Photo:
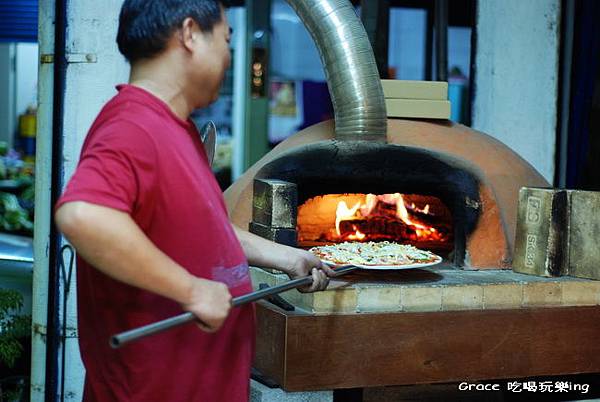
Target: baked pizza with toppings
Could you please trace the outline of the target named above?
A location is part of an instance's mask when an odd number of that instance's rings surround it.
[[[421,266],[432,265],[442,261],[441,257],[429,251],[419,249],[411,245],[406,245],[388,241],[378,242],[347,242],[331,245],[314,247],[308,250],[325,262],[336,265],[355,265],[368,267],[371,266],[400,266],[414,265]]]

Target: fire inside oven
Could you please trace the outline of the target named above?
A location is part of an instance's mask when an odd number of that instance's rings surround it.
[[[285,203],[294,211],[294,226],[278,226],[267,221],[263,224],[254,218],[250,225],[256,234],[279,241],[278,237],[304,247],[348,241],[393,241],[431,251],[445,258],[459,268],[465,264],[467,239],[477,225],[480,201],[479,182],[472,169],[456,160],[429,150],[371,142],[323,141],[291,150],[265,164],[253,177],[259,180],[277,180],[292,184],[297,192],[293,205]],[[263,194],[268,186],[259,191],[254,191],[255,205],[266,209],[266,201],[276,204],[277,192],[269,196]]]
[[[361,242],[386,240],[411,245],[446,255],[454,248],[452,215],[448,207],[437,197],[414,194],[388,193],[389,194],[353,193],[351,194],[329,194],[312,197],[298,207],[297,229],[298,235],[298,246],[303,247],[310,247],[315,245],[337,243],[347,241],[357,241]]]

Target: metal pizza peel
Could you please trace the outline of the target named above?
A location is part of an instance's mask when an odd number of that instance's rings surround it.
[[[197,317],[189,312],[188,312],[160,321],[114,335],[110,340],[110,345],[114,348],[118,348],[128,343],[150,335],[158,333],[189,322],[198,321]],[[304,277],[291,280],[276,286],[266,288],[233,298],[231,303],[233,307],[237,307],[281,293],[285,291],[312,284],[312,274]],[[337,277],[357,270],[359,267],[352,265],[343,265],[333,269]]]
[[[152,335],[189,322],[198,321],[198,318],[188,311],[176,316],[160,321],[127,331],[112,336],[110,340],[110,345],[114,348],[119,348],[125,344],[147,336]],[[277,294],[293,289],[312,284],[312,274],[304,277],[299,278],[288,281],[276,286],[269,287],[233,298],[231,303],[232,307],[238,307],[258,300],[265,299]],[[381,266],[377,267],[351,264],[345,265],[336,265],[332,263],[327,263],[332,266],[336,278],[349,273],[359,270],[393,270],[406,269],[406,267],[400,266]],[[418,264],[419,268],[437,264],[443,260],[440,258],[434,262],[426,264]],[[408,268],[416,268],[417,266],[413,265]]]
[[[216,149],[216,145],[217,131],[214,122],[209,120],[199,130],[200,138],[203,144],[208,160],[209,166],[212,166]]]

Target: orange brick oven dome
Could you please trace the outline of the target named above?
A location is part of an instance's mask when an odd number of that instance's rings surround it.
[[[452,123],[394,119],[388,119],[387,142],[351,140],[341,141],[334,139],[333,121],[324,122],[307,128],[284,141],[267,154],[226,190],[225,197],[232,223],[247,229],[252,219],[253,179],[278,179],[297,184],[299,205],[312,197],[328,194],[361,193],[403,193],[437,197],[453,212],[455,248],[450,258],[457,266],[474,269],[510,267],[512,260],[519,189],[524,186],[544,187],[550,185],[535,169],[513,151],[492,137],[462,125]]]

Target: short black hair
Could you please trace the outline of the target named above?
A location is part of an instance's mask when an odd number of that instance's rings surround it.
[[[212,32],[213,26],[221,20],[221,6],[224,6],[223,2],[218,0],[125,0],[120,11],[117,42],[119,50],[130,63],[143,59],[152,57],[164,50],[169,39],[185,18],[191,17],[198,25],[202,32]]]

